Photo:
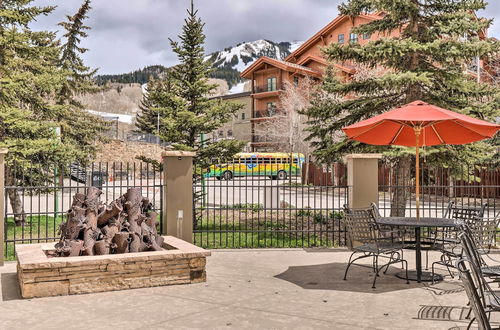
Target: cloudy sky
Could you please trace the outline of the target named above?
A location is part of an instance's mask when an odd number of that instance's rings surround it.
[[[88,25],[92,27],[89,37],[84,41],[83,46],[91,49],[85,56],[88,65],[99,68],[99,74],[123,73],[154,64],[169,66],[176,63],[176,59],[170,48],[167,38],[174,38],[179,34],[190,0],[93,0]],[[206,49],[208,53],[234,45],[241,42],[262,39],[277,41],[294,41],[307,39],[338,15],[337,6],[342,0],[194,0],[200,15],[206,24],[205,32],[207,36]],[[52,16],[38,18],[32,28],[56,30],[56,23],[65,19],[65,15],[75,13],[83,0],[34,0],[35,5],[58,5]],[[497,19],[490,31],[491,36],[500,37],[500,0],[490,0],[491,4],[481,16]]]

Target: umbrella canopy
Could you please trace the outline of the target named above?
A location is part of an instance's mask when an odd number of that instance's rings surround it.
[[[416,146],[416,131],[420,131],[419,146],[430,146],[444,144],[451,144],[456,145],[469,143],[493,137],[500,128],[500,125],[491,123],[456,113],[421,101],[417,101],[374,117],[343,128],[349,138],[369,144],[378,145],[387,145]]]
[[[409,104],[374,117],[343,128],[344,131],[350,139],[373,145],[395,145],[416,147],[416,203],[417,219],[419,215],[420,193],[419,174],[419,147],[424,146],[431,146],[445,144],[461,145],[493,137],[500,128],[500,125],[491,123],[456,113],[421,101],[416,101]]]

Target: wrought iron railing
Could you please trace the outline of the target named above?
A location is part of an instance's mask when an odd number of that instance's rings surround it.
[[[85,192],[88,187],[95,186],[102,190],[101,201],[109,203],[125,193],[129,188],[136,187],[142,188],[142,194],[149,199],[154,209],[160,216],[163,208],[162,189],[163,176],[161,171],[150,164],[138,161],[134,163],[122,162],[109,162],[93,163],[88,166],[52,164],[26,165],[10,164],[6,170],[5,199],[5,238],[3,243],[5,247],[5,256],[8,261],[14,259],[15,244],[25,244],[47,242],[52,242],[59,239],[59,227],[66,216],[66,212],[70,207],[74,194],[78,192]],[[160,221],[159,231],[162,230]]]

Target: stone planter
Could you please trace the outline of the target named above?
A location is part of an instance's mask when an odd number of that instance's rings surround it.
[[[197,283],[206,281],[206,257],[210,256],[210,252],[179,239],[171,236],[166,236],[162,251],[92,256],[67,257],[48,258],[47,252],[54,249],[54,243],[22,245],[16,245],[16,254],[18,262],[17,269],[21,292],[23,298],[29,298],[101,292],[128,289],[181,284]]]

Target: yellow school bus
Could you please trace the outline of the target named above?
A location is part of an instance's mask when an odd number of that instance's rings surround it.
[[[232,161],[225,164],[218,164],[210,166],[209,170],[204,177],[214,177],[218,179],[230,180],[235,177],[254,176],[268,176],[273,179],[284,180],[291,176],[300,175],[305,158],[303,154],[299,153],[240,153],[235,155]]]

